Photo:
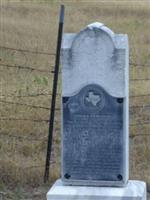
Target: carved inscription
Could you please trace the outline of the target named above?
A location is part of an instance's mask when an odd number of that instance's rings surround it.
[[[87,99],[87,88],[81,90],[79,94],[75,96],[68,99],[68,101],[63,104],[63,118],[64,122],[63,129],[63,159],[64,173],[69,174],[72,179],[87,180],[118,180],[118,174],[122,174],[123,169],[123,161],[122,159],[123,155],[122,116],[122,104],[119,104],[115,98],[110,96],[104,91],[96,86],[96,90],[94,100],[91,99],[91,106],[96,106],[100,100],[98,91],[100,90],[100,95],[103,95],[103,101],[105,101],[105,107],[98,106],[96,110],[89,108],[89,110],[82,105],[84,94]],[[79,107],[73,112],[68,105],[75,103]],[[91,85],[88,89],[91,90]],[[89,95],[88,98],[92,98]]]

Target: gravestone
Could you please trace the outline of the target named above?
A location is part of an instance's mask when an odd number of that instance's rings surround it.
[[[126,184],[128,177],[128,40],[126,35],[119,34],[115,34],[103,24],[95,23],[88,26],[77,34],[65,34],[63,39],[62,50],[62,179],[64,183],[79,185],[113,185],[120,186]]]
[[[61,135],[61,180],[57,180],[47,194],[47,200],[101,200],[105,199],[110,200],[114,199],[119,200],[123,199],[128,200],[146,200],[146,184],[141,181],[128,181],[128,163],[129,159],[128,154],[128,129],[129,125],[128,108],[128,40],[127,35],[121,34],[115,34],[108,28],[104,25],[96,22],[87,26],[87,27],[76,34],[64,34],[63,39],[61,53],[62,77],[62,84]]]

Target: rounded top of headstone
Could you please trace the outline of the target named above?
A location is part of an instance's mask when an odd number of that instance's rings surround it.
[[[97,22],[93,22],[95,23],[92,23],[88,25],[87,24],[87,28],[91,29],[91,30],[95,29],[99,29],[105,32],[106,32],[106,34],[110,35],[112,38],[112,40],[114,36],[114,32],[103,24],[104,23]]]
[[[107,93],[114,97],[120,98],[125,96],[125,84],[127,80],[127,73],[128,57],[128,53],[127,40],[126,35],[116,34],[110,29],[103,24],[98,22],[93,23],[88,25],[83,29],[79,32],[75,34],[67,34],[64,36],[62,48],[63,50],[63,68],[65,71],[63,78],[66,80],[66,84],[63,84],[63,93],[65,90],[65,95],[73,95],[83,87],[89,84],[97,84],[104,88]],[[69,86],[71,82],[71,87]]]
[[[78,51],[82,50],[82,51],[86,49],[92,48],[93,50],[93,46],[97,46],[98,48],[104,46],[105,46],[107,50],[108,48],[108,52],[109,51],[115,47],[115,35],[112,30],[107,27],[103,24],[98,22],[94,22],[94,23],[88,25],[78,33],[76,35],[73,40],[71,47],[71,50],[74,51]]]

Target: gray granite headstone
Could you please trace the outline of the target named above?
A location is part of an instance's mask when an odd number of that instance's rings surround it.
[[[76,34],[64,34],[61,54],[62,72],[62,167],[61,171],[63,183],[71,185],[86,185],[121,186],[126,184],[128,179],[128,42],[127,35],[121,34],[115,34],[108,28],[102,24],[97,22],[87,26],[87,27]]]

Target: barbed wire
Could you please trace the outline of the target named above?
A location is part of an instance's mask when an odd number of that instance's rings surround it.
[[[51,55],[55,56],[57,54],[55,53],[51,53],[42,51],[38,51],[26,49],[15,48],[13,47],[0,46],[1,49],[6,49],[14,51],[18,51],[34,54],[40,54],[47,55]],[[129,64],[132,66],[147,66],[145,67],[150,66],[150,64],[137,63],[131,62]]]
[[[31,136],[23,136],[19,134],[16,135],[7,133],[0,133],[0,136],[8,137],[13,138],[21,139],[25,140],[29,140],[30,142],[30,140],[37,141],[43,141],[43,140],[47,141],[47,136],[46,136],[39,138],[34,138]],[[30,132],[29,134],[31,134]]]
[[[1,94],[0,97],[4,97],[5,98],[9,97],[16,98],[14,97],[18,98],[31,97],[44,96],[52,96],[52,95],[51,91],[50,93],[40,93],[30,94],[18,95],[14,95],[14,93],[12,94],[5,95]],[[58,93],[56,94],[59,96],[62,94]]]
[[[50,70],[44,69],[39,69],[35,67],[31,66],[13,65],[12,64],[0,63],[0,67],[1,66],[8,68],[23,70],[38,71],[36,72],[43,73],[48,73],[53,74],[54,72],[54,66],[49,66]],[[7,135],[3,133],[0,133],[0,136],[5,136],[10,138],[14,138],[17,140],[39,141],[47,141],[47,136],[45,136],[38,138],[33,138],[33,136],[26,136],[9,134]],[[53,53],[50,53],[38,50],[39,51],[25,49],[15,48],[10,47],[0,46],[0,48],[9,50],[13,51],[17,51],[25,53],[36,54],[46,55],[49,56],[54,56],[57,54]],[[26,106],[31,108],[49,110],[51,109],[48,107],[36,105],[32,105],[24,103],[1,100],[0,101],[2,103],[3,103],[21,106]],[[38,119],[18,118],[14,118],[8,117],[10,118],[1,118],[0,121],[25,121],[38,122],[38,123],[42,122],[49,123],[49,119]],[[50,93],[26,94],[28,95],[0,95],[2,97],[19,97],[17,98],[28,97],[46,96],[50,96],[52,95],[51,91]],[[139,126],[138,127],[150,124],[150,120],[146,120],[146,121],[141,120],[140,122],[130,123],[130,125],[128,126],[135,127]],[[132,68],[135,67],[150,67],[150,64],[129,62],[131,63],[129,63]],[[131,109],[139,109],[150,108],[150,105],[134,105],[129,107]],[[130,95],[130,98],[142,98],[149,97],[150,95],[150,94],[140,94],[138,95]],[[137,133],[129,136],[132,138],[142,136],[148,136],[149,138],[150,134],[149,133],[145,133],[141,134]],[[46,166],[44,165],[35,165],[31,166],[24,166],[22,167],[28,169],[37,168],[42,168]],[[131,78],[130,81],[149,81],[150,79],[150,78]],[[60,111],[60,107],[55,109],[56,110]],[[57,122],[55,118],[55,124],[57,123],[59,124],[58,120]],[[57,163],[51,160],[50,162],[53,163]],[[57,93],[57,95],[62,95],[59,93]]]
[[[16,68],[26,70],[36,71],[40,72],[44,73],[42,72],[49,73],[54,73],[54,70],[47,70],[39,69],[29,66],[14,65],[7,64],[1,63],[0,63],[0,66],[3,66],[9,68]],[[53,67],[52,65],[51,67]]]
[[[34,108],[38,109],[36,108],[49,110],[51,109],[48,107],[40,106],[32,105],[24,103],[14,102],[8,101],[0,100],[1,103],[12,104],[23,106],[32,107],[30,108]],[[55,110],[59,110],[61,109],[56,107]]]
[[[0,121],[25,121],[40,122],[44,122],[48,123],[49,121],[49,119],[35,119],[21,118],[0,118]],[[150,120],[146,120],[148,121],[143,121],[136,123],[131,123],[128,125],[133,126],[138,126],[143,125],[150,124]],[[56,121],[54,122],[59,124],[61,122],[58,121]]]
[[[8,101],[0,100],[1,103],[12,104],[23,106],[31,107],[32,108],[36,108],[37,110],[37,108],[49,110],[50,108],[42,106],[31,105],[29,104],[22,103],[16,102],[12,102]]]
[[[26,169],[37,168],[41,168],[46,166],[44,165],[36,165],[32,166],[27,166],[23,167],[25,166],[22,167]],[[52,164],[56,163],[56,161],[52,160],[50,160],[51,165]]]
[[[0,121],[26,121],[39,122],[44,122],[48,123],[50,121],[47,119],[35,119],[21,118],[0,118]]]
[[[145,121],[134,123],[130,123],[129,126],[141,126],[149,124],[150,126],[150,120],[146,121]]]
[[[14,93],[12,94],[5,95],[1,94],[0,97],[5,97],[3,98],[11,97],[16,98],[14,97],[21,98],[26,97],[30,97],[45,96],[52,96],[52,95],[51,91],[50,93],[42,93],[28,94],[18,95],[14,95]],[[150,94],[141,94],[137,95],[130,95],[129,98],[137,98],[150,96]],[[62,95],[60,94],[62,93],[57,93],[58,96]]]
[[[12,104],[23,106],[25,106],[34,108],[38,109],[37,108],[49,110],[51,109],[48,107],[40,106],[32,105],[24,103],[14,102],[8,101],[0,100],[1,103]],[[132,109],[141,108],[150,108],[150,104],[146,104],[148,105],[137,105],[133,106],[135,105],[129,106],[130,109],[134,108]],[[60,108],[56,107],[55,110],[60,110]]]
[[[128,107],[131,109],[144,108],[142,109],[146,108],[150,108],[150,104],[146,105],[136,105],[135,106],[133,105]]]
[[[50,66],[51,70],[49,70],[39,69],[31,66],[13,65],[4,63],[0,63],[0,66],[4,66],[8,68],[16,68],[26,70],[36,71],[41,72],[50,73],[54,73],[54,66]],[[55,56],[55,53],[50,53],[41,51],[37,51],[24,49],[14,48],[10,47],[0,46],[0,48],[6,49],[14,51],[18,51],[27,53],[36,54],[50,55]],[[12,102],[8,101],[0,100],[1,103],[12,104],[18,105],[21,106],[25,106],[34,108],[39,109],[44,109],[48,110],[51,108],[47,107],[34,105],[26,104],[27,103]],[[7,97],[27,97],[46,96],[50,96],[53,94],[51,93],[40,93],[36,94],[20,95],[2,95],[0,96]],[[25,119],[15,118],[1,118],[0,120],[5,120],[9,121],[11,120],[24,121],[43,122],[49,122],[49,120],[47,119],[31,119],[23,118]],[[133,67],[139,67],[141,66],[146,67],[150,66],[150,64],[147,64],[130,62],[129,64]],[[149,108],[150,108],[150,105],[138,105],[134,106],[130,106],[130,109]],[[130,126],[139,126],[143,125],[148,124],[150,123],[150,121],[141,121],[143,122],[139,123],[130,124]],[[142,94],[138,95],[130,95],[130,98],[137,98],[150,96],[150,94]],[[131,78],[130,81],[149,81],[150,79],[148,78]],[[60,108],[56,108],[56,110],[60,110]],[[57,93],[57,95],[62,95],[59,93]],[[19,137],[17,136],[12,136],[15,137]]]
[[[5,95],[1,94],[0,97],[7,98],[9,97],[12,98],[10,97],[14,98],[18,98],[31,97],[44,96],[52,96],[52,93],[38,93],[36,94],[21,95],[12,95],[14,94],[10,95],[12,94]],[[57,93],[57,95],[58,95],[58,94]]]
[[[43,73],[49,73],[54,74],[54,70],[47,70],[39,69],[29,66],[14,65],[7,64],[1,63],[0,62],[0,66],[3,66],[7,68],[16,68],[26,70],[37,71]],[[129,81],[150,81],[150,78],[130,78]],[[61,73],[59,70],[59,75]],[[55,66],[50,66],[53,67]]]
[[[149,81],[150,79],[150,78],[138,78],[134,79],[136,78],[132,78],[128,80],[131,81]]]
[[[25,49],[16,48],[3,46],[0,46],[1,49],[6,49],[14,51],[26,52],[27,53],[36,54],[51,55],[55,56],[57,54],[55,53],[50,53],[42,51],[37,51]],[[145,67],[149,67],[150,65],[150,63],[148,64],[139,63],[129,62],[129,65],[136,67],[142,66]]]
[[[133,134],[128,137],[132,138],[142,136],[150,136],[150,133],[141,133],[143,134],[138,133],[137,134]]]
[[[150,94],[141,94],[139,95],[130,95],[129,98],[133,98],[144,97],[150,96]]]
[[[13,48],[13,47],[0,46],[0,48],[5,49],[16,51],[24,52],[28,53],[37,54],[50,55],[54,56],[57,54],[53,53],[50,53],[41,51],[37,51],[24,49]]]
[[[38,138],[33,138],[33,136],[22,136],[18,134],[17,135],[5,133],[0,133],[0,137],[3,136],[9,138],[14,138],[20,140],[18,139],[23,140],[36,141],[40,142],[38,141],[47,141],[47,136],[42,137]],[[128,137],[132,138],[140,136],[150,136],[150,133],[141,133],[143,134],[137,133],[139,134],[133,134]]]
[[[133,67],[141,67],[139,66],[145,67],[149,67],[150,65],[150,64],[146,64],[140,63],[129,62],[129,66],[130,65]]]

